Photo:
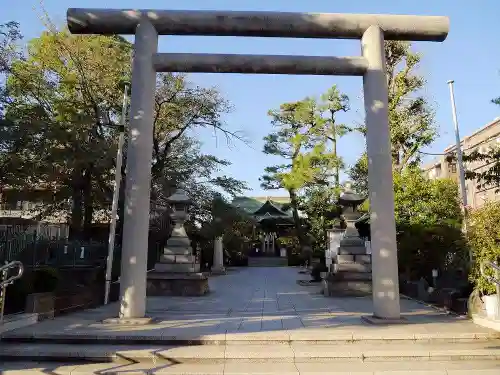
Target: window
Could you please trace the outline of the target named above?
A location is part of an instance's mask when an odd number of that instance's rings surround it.
[[[451,166],[451,172],[453,173],[457,173],[457,166],[454,162]]]

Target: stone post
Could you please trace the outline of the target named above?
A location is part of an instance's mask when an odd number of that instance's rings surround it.
[[[326,254],[325,258],[326,264],[329,268],[329,271],[334,272],[334,267],[338,262],[337,258],[340,244],[344,231],[343,229],[335,228],[327,230],[327,236],[328,240]]]
[[[368,161],[368,179],[370,194],[371,223],[372,267],[373,293],[374,317],[385,319],[400,319],[400,314],[397,251],[394,209],[394,200],[392,166],[388,117],[388,94],[384,48],[384,34],[379,26],[370,26],[363,35],[361,42],[363,56],[368,60],[368,69],[363,78],[367,133],[366,137]]]
[[[223,263],[223,238],[221,237],[216,237],[214,243],[214,248],[213,263],[211,271],[213,274],[225,273],[225,269]]]
[[[153,117],[156,73],[153,63],[153,56],[157,51],[158,35],[152,24],[144,18],[137,26],[135,37],[133,66],[132,71],[132,84],[129,135],[128,142],[124,224],[123,232],[120,289],[120,318],[141,318],[145,316],[146,300],[146,284],[149,218],[152,150],[153,136]]]

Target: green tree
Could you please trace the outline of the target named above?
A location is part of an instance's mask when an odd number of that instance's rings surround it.
[[[347,95],[341,94],[336,86],[332,86],[326,93],[321,96],[321,100],[319,108],[321,118],[323,118],[325,122],[325,130],[324,135],[328,140],[332,142],[332,152],[337,160],[335,164],[334,183],[337,198],[337,200],[340,194],[340,171],[345,168],[342,158],[338,154],[337,149],[339,139],[354,129],[344,124],[337,122],[337,116],[339,112],[346,112],[350,109],[349,104],[349,99]]]
[[[401,171],[408,166],[417,165],[420,161],[420,150],[433,142],[437,134],[437,130],[434,121],[434,112],[426,98],[422,95],[422,91],[425,87],[426,81],[417,71],[421,60],[421,55],[412,51],[411,43],[399,41],[385,41],[385,53],[387,73],[389,122],[393,166],[396,171]],[[367,185],[367,160],[364,152],[359,161],[351,168],[349,174],[355,186],[360,189],[365,189]]]
[[[434,267],[443,270],[452,265],[463,266],[467,258],[467,254],[461,230],[462,216],[458,188],[455,182],[449,179],[428,180],[423,176],[418,167],[406,169],[400,173],[394,172],[395,208],[395,214],[398,237],[398,258],[401,271],[405,271],[409,278],[428,276]]]
[[[471,270],[470,278],[481,292],[487,294],[495,294],[495,285],[485,277],[481,275],[480,268],[481,263],[487,261],[500,263],[500,227],[498,223],[500,219],[500,202],[486,202],[484,206],[471,211],[468,217],[468,241],[473,252],[475,261]],[[491,271],[489,266],[486,271],[490,277],[495,275]]]
[[[299,194],[308,189],[309,197],[315,201],[319,199],[318,193],[323,197],[339,196],[340,192],[340,172],[344,165],[337,151],[337,145],[341,137],[352,130],[346,125],[338,122],[337,116],[339,112],[347,112],[349,108],[349,98],[340,92],[336,86],[332,86],[327,92],[322,95],[319,101],[313,98],[306,98],[300,101],[281,105],[280,109],[269,112],[273,124],[278,130],[265,137],[264,153],[280,157],[287,163],[265,168],[265,174],[261,177],[262,186],[266,189],[276,189],[283,188],[289,192],[296,230],[300,245],[302,249],[310,243],[304,233],[298,211],[300,205],[304,208],[310,207],[309,214],[316,212],[312,205],[307,206],[307,200]],[[326,226],[330,223],[324,220],[324,212],[320,211],[314,218],[310,217],[310,222],[314,221],[319,237],[318,241],[322,242],[325,236]]]
[[[4,99],[5,91],[4,83],[7,76],[11,69],[12,61],[21,57],[19,49],[18,43],[22,38],[19,28],[19,23],[11,21],[0,25],[0,95],[0,99]],[[0,106],[0,115],[2,109]],[[3,100],[0,103],[1,106]]]
[[[481,151],[478,149],[473,150],[473,151],[463,155],[463,161],[469,166],[473,165],[480,166],[487,166],[487,168],[475,168],[467,170],[465,174],[466,178],[475,181],[478,189],[482,190],[489,189],[495,189],[496,192],[500,191],[500,148],[496,146],[490,147],[485,151]],[[500,97],[492,100],[492,103],[500,105]],[[454,155],[450,158],[457,159]]]
[[[117,130],[107,125],[117,124],[120,116],[123,88],[130,75],[131,45],[124,38],[103,36],[75,36],[64,30],[59,32],[52,27],[30,42],[25,58],[14,60],[7,82],[6,115],[0,131],[10,143],[1,150],[9,185],[22,190],[43,186],[49,193],[47,209],[39,215],[46,215],[53,211],[70,212],[71,231],[77,235],[90,226],[97,213],[108,214],[112,192],[113,170],[115,165]],[[188,130],[198,127],[210,127],[224,134],[228,140],[241,137],[225,128],[221,115],[230,110],[230,106],[215,89],[196,86],[186,80],[184,75],[158,74],[154,119],[154,135],[152,173],[153,177],[153,206],[159,205],[181,182],[196,188],[203,177],[210,176],[208,184],[231,192],[240,191],[243,183],[224,176],[212,177],[229,162],[199,153],[199,145],[185,136]],[[181,172],[170,166],[182,164],[192,164]],[[192,172],[197,165],[203,172]],[[123,192],[122,188],[121,205],[123,213]],[[183,151],[195,152],[184,156]]]
[[[200,149],[201,143],[193,138],[183,135],[172,143],[169,151],[166,155],[165,162],[160,174],[152,181],[152,201],[161,207],[168,207],[166,200],[180,185],[185,190],[193,201],[193,205],[190,209],[191,222],[199,224],[210,222],[212,218],[213,202],[220,192],[230,196],[241,195],[247,188],[246,183],[224,175],[220,175],[222,168],[231,165],[229,161],[210,155],[203,154]]]
[[[470,167],[476,165],[486,166],[486,168],[472,168],[465,171],[465,177],[476,182],[478,189],[482,190],[493,189],[497,192],[500,191],[500,148],[495,146],[496,147],[490,147],[488,150],[484,151],[475,150],[467,154],[463,154],[463,160],[467,167]]]
[[[7,85],[8,101],[6,105],[6,119],[13,124],[6,129],[16,141],[9,150],[12,185],[21,189],[32,186],[55,192],[51,210],[71,211],[72,233],[80,233],[82,227],[89,229],[97,211],[107,208],[106,196],[109,195],[113,158],[109,156],[116,151],[116,131],[105,125],[117,122],[121,105],[123,81],[129,74],[130,44],[122,38],[102,36],[74,36],[65,31],[45,31],[41,36],[30,41],[26,57],[13,62]]]
[[[345,132],[347,127],[335,122],[335,113],[348,110],[348,100],[346,96],[340,94],[335,86],[322,97],[323,101],[319,102],[311,97],[297,102],[282,104],[278,110],[269,111],[273,125],[278,129],[265,137],[264,153],[280,157],[286,161],[286,163],[265,168],[265,174],[261,177],[262,186],[266,189],[276,189],[283,188],[289,193],[294,220],[300,245],[303,249],[308,245],[308,241],[304,233],[299,215],[300,191],[304,188],[319,184],[328,186],[333,170],[337,181],[342,159],[336,154],[336,144],[339,137]],[[329,145],[329,141],[333,142],[333,150]],[[329,117],[325,117],[325,113],[329,113]]]
[[[313,250],[321,251],[327,248],[327,229],[332,227],[335,223],[339,213],[336,202],[338,198],[338,190],[330,186],[318,185],[307,187],[304,191],[300,200],[300,210],[306,214],[309,236],[311,238]]]
[[[415,167],[406,170],[401,173],[394,173],[395,209],[396,221],[412,224],[424,224],[447,223],[460,225],[462,220],[462,216],[457,184],[449,179],[440,179],[430,180],[423,176],[419,168]]]
[[[369,193],[368,180],[368,158],[366,152],[365,152],[348,171],[348,175],[352,183],[352,189],[362,196],[368,197]]]

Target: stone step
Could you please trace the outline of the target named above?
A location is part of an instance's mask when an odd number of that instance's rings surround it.
[[[195,263],[196,259],[195,255],[169,255],[165,255],[165,254],[160,257],[160,262],[163,263],[191,263],[191,264]]]
[[[350,263],[345,263],[337,264],[335,269],[339,272],[356,272],[367,273],[371,273],[372,270],[371,263],[357,263],[354,262]]]
[[[220,363],[208,364],[179,363],[168,367],[163,363],[158,364],[152,363],[124,364],[118,366],[113,363],[62,363],[10,362],[2,364],[2,375],[42,374],[103,375],[154,374],[185,375],[189,374],[226,375],[266,375],[275,374],[292,375],[309,374],[320,375],[324,374],[343,375],[347,374],[372,375],[423,375],[498,375],[500,366],[493,361],[419,361],[419,363],[398,361],[392,362],[348,361],[315,361],[307,363],[230,363],[224,364]]]
[[[23,344],[13,345],[9,343],[0,344],[0,360],[5,361],[23,360],[36,361],[73,361],[114,362],[123,364],[142,363],[149,363],[171,365],[182,363],[186,364],[249,363],[257,362],[264,363],[307,363],[313,361],[362,361],[366,362],[427,361],[457,361],[476,360],[496,362],[500,359],[500,341],[455,343],[418,343],[401,340],[401,342],[375,343],[357,342],[333,345],[316,345],[288,343],[269,346],[257,344],[227,345],[176,346],[154,345],[74,345],[52,344]]]
[[[367,280],[372,280],[372,274],[371,272],[367,272],[345,271],[337,271],[333,276],[334,281],[351,281],[364,280],[369,281]]]
[[[252,345],[256,344],[270,346],[286,344],[301,344],[313,346],[320,345],[331,345],[336,346],[357,343],[374,344],[399,343],[440,344],[445,345],[459,343],[481,343],[487,346],[500,341],[500,333],[492,330],[487,330],[474,326],[470,329],[458,331],[454,330],[426,330],[422,331],[400,330],[398,325],[391,325],[384,327],[362,326],[363,329],[354,329],[342,326],[330,332],[328,330],[312,331],[303,330],[242,332],[211,334],[194,337],[191,333],[173,335],[152,333],[137,331],[137,334],[132,334],[128,331],[110,330],[106,331],[105,326],[99,330],[96,326],[96,334],[89,335],[84,333],[69,334],[65,332],[42,331],[34,334],[32,330],[24,330],[7,332],[2,335],[0,346],[9,344],[14,348],[17,344],[46,345],[52,345],[57,344],[77,348],[81,345],[85,346],[102,345],[100,346],[142,347],[150,345],[157,346],[201,346]],[[162,329],[154,325],[149,326],[155,331]]]
[[[343,255],[365,255],[366,253],[366,248],[363,246],[350,246],[348,247],[340,246],[338,250],[338,254]]]
[[[284,267],[288,266],[288,262],[287,258],[279,257],[249,257],[248,260],[248,266],[251,267]]]
[[[365,242],[364,240],[359,238],[360,237],[344,237],[340,242],[340,246],[347,246],[345,247],[352,246],[365,246]]]
[[[0,323],[0,334],[17,329],[28,326],[33,325],[37,323],[39,318],[37,313],[25,313],[21,314],[4,315],[2,323]]]
[[[200,272],[200,266],[199,264],[179,263],[175,264],[171,263],[157,263],[153,269],[157,272],[161,272],[184,273],[191,273]]]
[[[163,250],[163,254],[166,255],[184,255],[189,256],[187,255],[192,255],[192,249],[188,247],[165,247]]]
[[[364,254],[358,255],[343,254],[339,254],[336,259],[338,264],[350,263],[354,263],[371,264],[371,255]]]

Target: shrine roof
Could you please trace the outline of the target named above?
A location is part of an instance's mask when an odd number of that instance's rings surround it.
[[[246,197],[235,197],[231,204],[233,206],[243,210],[249,214],[257,216],[263,216],[269,214],[266,216],[290,216],[289,207],[290,199],[287,197]]]

